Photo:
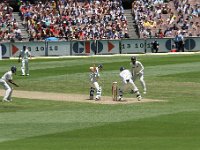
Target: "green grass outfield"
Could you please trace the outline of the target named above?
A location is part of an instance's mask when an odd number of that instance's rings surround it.
[[[13,103],[4,103],[0,102],[0,149],[3,150],[200,150],[200,54],[175,54],[173,55],[139,55],[138,58],[145,66],[145,79],[148,89],[148,93],[143,97],[151,99],[163,100],[164,102],[141,103],[108,105],[72,102],[22,99],[13,97]],[[39,91],[50,92],[85,94],[89,94],[89,72],[88,68],[95,63],[103,63],[104,69],[101,73],[101,79],[100,83],[103,88],[103,95],[108,96],[111,92],[111,85],[113,81],[119,81],[119,70],[120,66],[129,67],[130,60],[130,56],[104,56],[100,57],[74,58],[46,59],[32,59],[30,62],[30,77],[24,77],[20,76],[20,64],[15,60],[6,60],[0,61],[0,75],[7,71],[13,64],[19,68],[16,75],[13,80],[21,86],[15,90]],[[126,93],[125,97],[131,97],[132,94]],[[136,81],[137,86],[141,89],[140,83]],[[1,100],[4,93],[0,93]]]

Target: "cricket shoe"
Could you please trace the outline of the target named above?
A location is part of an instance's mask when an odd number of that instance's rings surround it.
[[[9,102],[12,102],[12,99],[8,99]]]
[[[3,102],[11,102],[9,100],[4,98],[2,101]]]
[[[142,97],[141,95],[137,95],[138,102],[139,101],[141,101]]]
[[[97,101],[102,99],[101,98],[100,96],[96,96],[95,100]]]
[[[122,101],[123,99],[120,95],[118,98],[118,101]]]

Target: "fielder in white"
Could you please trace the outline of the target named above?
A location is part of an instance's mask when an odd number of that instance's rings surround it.
[[[20,52],[18,62],[20,62],[20,58],[22,58],[22,67],[21,65],[22,76],[26,76],[25,75],[29,76],[29,56],[31,59],[31,55],[30,51],[25,47],[27,46],[23,46],[23,48]]]
[[[119,76],[121,77],[122,81],[122,85],[119,89],[119,95],[118,100],[122,100],[123,96],[123,93],[125,89],[128,84],[131,84],[132,88],[132,89],[134,92],[135,94],[136,92],[136,96],[139,102],[142,98],[141,95],[137,87],[134,83],[132,79],[132,75],[130,71],[129,70],[124,68],[125,67],[120,67],[120,72]]]
[[[143,88],[143,93],[146,94],[147,88],[146,89],[146,84],[144,80],[144,67],[140,61],[137,61],[136,57],[134,56],[132,56],[131,59],[131,64],[130,62],[132,77],[133,75],[133,80],[135,83],[136,78],[139,78],[141,84]]]
[[[0,79],[0,83],[4,88],[6,91],[5,95],[3,99],[3,103],[5,100],[5,102],[9,102],[12,101],[11,97],[13,89],[9,84],[10,83],[18,87],[19,86],[15,83],[14,83],[12,75],[15,74],[16,74],[16,72],[17,68],[14,66],[10,68],[12,69],[11,70],[6,72]]]
[[[101,98],[102,90],[100,86],[99,85],[98,80],[100,76],[100,75],[99,71],[103,69],[103,65],[101,64],[99,65],[97,66],[99,67],[90,67],[90,72],[91,70],[90,77],[91,84],[90,93],[90,99],[93,100],[94,98],[94,94],[96,88],[96,95],[95,99],[98,100],[102,99]]]

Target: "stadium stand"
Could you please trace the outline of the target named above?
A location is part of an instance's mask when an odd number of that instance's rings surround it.
[[[30,2],[22,2],[20,9],[21,16],[24,24],[27,28],[30,38],[30,40],[43,40],[49,37],[59,37],[60,40],[68,40],[75,39],[79,40],[102,39],[114,39],[129,38],[128,26],[126,16],[124,15],[124,11],[121,0],[103,0],[101,1],[97,0],[89,1],[65,0],[59,0],[55,1],[54,0],[50,1],[45,2],[39,1],[32,5]]]
[[[13,8],[5,1],[6,2],[1,2],[0,5],[0,41],[6,41],[11,40],[11,41],[15,39],[20,40],[22,39],[21,32],[21,31],[18,27],[18,23],[14,17],[13,12]]]
[[[0,40],[21,40],[25,38],[29,40],[43,40],[49,37],[59,37],[60,40],[81,40],[112,39],[135,38],[139,37],[140,38],[154,37],[158,38],[169,37],[175,37],[177,30],[186,36],[200,36],[200,2],[195,0],[135,0],[132,4],[132,9],[133,21],[129,13],[129,9],[124,10],[122,3],[122,0],[47,0],[30,1],[26,0],[19,0],[19,12],[13,12],[13,8],[6,1],[0,2]],[[20,19],[18,13],[20,13]],[[136,31],[137,34],[133,33]]]
[[[135,0],[132,4],[132,12],[134,20],[137,22],[138,33],[140,38],[154,37],[158,38],[169,37],[174,37],[177,31],[181,32],[184,36],[200,36],[199,24],[200,20],[200,2],[195,0],[148,0],[150,1],[142,0]]]

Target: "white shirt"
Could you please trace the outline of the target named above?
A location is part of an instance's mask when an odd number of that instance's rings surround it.
[[[29,56],[31,56],[31,54],[27,48],[25,51],[23,50],[20,51],[20,56],[21,54],[22,59],[28,59]]]
[[[12,77],[12,71],[9,71],[7,72],[3,75],[1,79],[4,79],[2,80],[6,81],[14,79]]]
[[[131,61],[130,65],[131,67],[131,72],[134,74],[138,74],[143,72],[144,68],[144,67],[141,62],[137,61],[136,61],[134,65]]]
[[[92,82],[96,82],[100,76],[99,69],[98,67],[95,67],[95,69],[92,73],[91,71],[90,78]]]
[[[119,75],[126,84],[126,80],[130,80],[132,77],[132,75],[130,71],[126,69],[122,71],[121,71]]]
[[[15,33],[21,34],[21,30],[19,29],[15,29],[14,32]]]

